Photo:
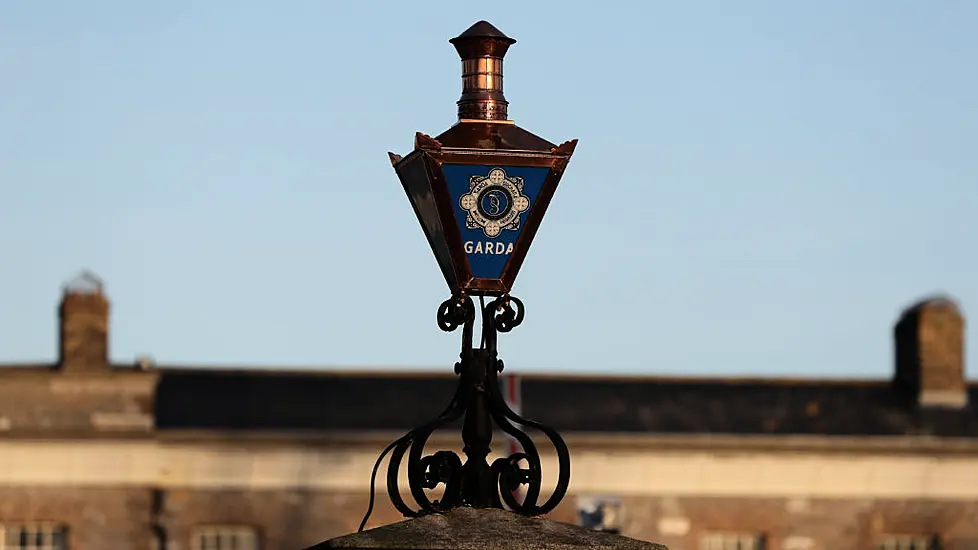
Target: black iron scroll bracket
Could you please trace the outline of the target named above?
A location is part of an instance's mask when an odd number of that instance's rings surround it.
[[[455,395],[445,410],[435,419],[410,431],[384,449],[374,465],[371,477],[368,509],[358,531],[363,530],[373,510],[377,473],[386,456],[390,454],[387,472],[387,490],[394,507],[406,517],[417,517],[432,513],[441,513],[460,506],[483,508],[507,508],[522,515],[533,516],[545,514],[553,510],[566,494],[570,476],[570,457],[566,444],[554,428],[524,418],[509,408],[501,392],[498,376],[505,366],[497,356],[498,332],[508,332],[523,322],[525,308],[519,299],[505,294],[482,306],[482,336],[479,348],[473,348],[473,331],[476,307],[469,296],[454,297],[442,303],[438,311],[437,322],[442,331],[451,332],[463,326],[461,359],[454,367],[459,380]],[[558,461],[557,485],[548,500],[539,505],[542,476],[541,458],[532,439],[516,425],[541,431],[554,446]],[[456,452],[441,450],[429,455],[424,454],[426,443],[433,432],[463,418],[462,437],[465,463]],[[522,452],[488,462],[494,424],[521,444]],[[399,490],[398,477],[405,454],[410,495],[416,507],[409,506]],[[440,486],[445,486],[440,499],[432,500],[427,492]]]

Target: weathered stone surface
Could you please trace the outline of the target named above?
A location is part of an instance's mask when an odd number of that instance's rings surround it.
[[[665,546],[540,518],[528,518],[504,510],[460,508],[444,514],[434,514],[328,540],[309,549],[314,550],[336,549],[393,550],[566,550],[581,548],[591,548],[613,550],[667,550]]]

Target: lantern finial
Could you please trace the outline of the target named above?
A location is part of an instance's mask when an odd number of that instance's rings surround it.
[[[508,48],[517,41],[507,36],[486,21],[479,21],[460,35],[450,40],[455,47],[462,60],[462,76],[463,88],[461,98],[457,103],[459,120],[498,121],[508,120],[508,104],[503,93],[503,60]]]

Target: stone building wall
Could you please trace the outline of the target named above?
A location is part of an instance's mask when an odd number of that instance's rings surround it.
[[[0,487],[0,525],[9,526],[39,523],[49,523],[67,528],[67,547],[73,550],[143,550],[152,548],[153,536],[150,527],[151,493],[148,489],[128,488],[13,487]]]
[[[770,498],[765,499],[690,497],[666,497],[629,497],[622,500],[623,534],[668,545],[671,550],[698,550],[701,538],[707,533],[750,534],[764,537],[766,550],[834,550],[839,549],[874,550],[881,541],[890,536],[937,537],[943,550],[978,550],[978,503],[961,501],[925,501],[905,500]]]
[[[197,527],[215,525],[252,527],[259,533],[263,550],[299,550],[320,541],[356,530],[367,507],[367,495],[363,492],[281,490],[251,491],[170,489],[163,491],[160,510],[154,515],[154,489],[69,489],[0,487],[0,523],[35,522],[58,522],[67,526],[72,550],[141,549],[154,547],[154,516],[165,529],[168,550],[195,550],[191,539]],[[701,537],[710,532],[764,536],[766,550],[874,550],[879,541],[890,535],[940,536],[942,550],[978,550],[978,502],[850,499],[711,498],[707,497],[634,496],[621,499],[622,535],[668,544],[670,550],[699,550]],[[368,528],[402,520],[384,494],[379,495]],[[579,523],[578,497],[570,494],[550,517],[562,522]]]
[[[60,436],[104,433],[108,438],[124,433],[151,433],[154,428],[153,408],[155,388],[160,375],[155,372],[113,372],[73,374],[35,370],[8,369],[0,372],[0,432],[33,435],[48,433]]]
[[[351,495],[330,492],[297,490],[293,489],[240,491],[230,490],[176,490],[165,492],[164,523],[169,541],[168,550],[194,550],[192,543],[195,528],[205,525],[252,526],[259,534],[263,549],[301,549],[323,540],[345,534],[356,529],[366,507],[365,495]],[[385,522],[397,520],[396,516],[381,513]]]

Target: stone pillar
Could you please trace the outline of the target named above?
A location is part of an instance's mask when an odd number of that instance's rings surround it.
[[[968,404],[968,395],[965,377],[964,352],[965,320],[958,307],[949,299],[940,298],[925,300],[904,311],[894,330],[895,348],[895,384],[920,406],[961,408]]]
[[[540,518],[529,518],[501,509],[477,509],[464,507],[454,509],[444,514],[432,514],[382,527],[325,541],[306,550],[555,550],[593,549],[610,550],[669,550],[663,545]]]
[[[103,293],[101,281],[90,273],[84,273],[65,286],[59,310],[59,368],[65,372],[103,372],[108,369],[109,361],[108,345],[109,327],[109,302]]]

